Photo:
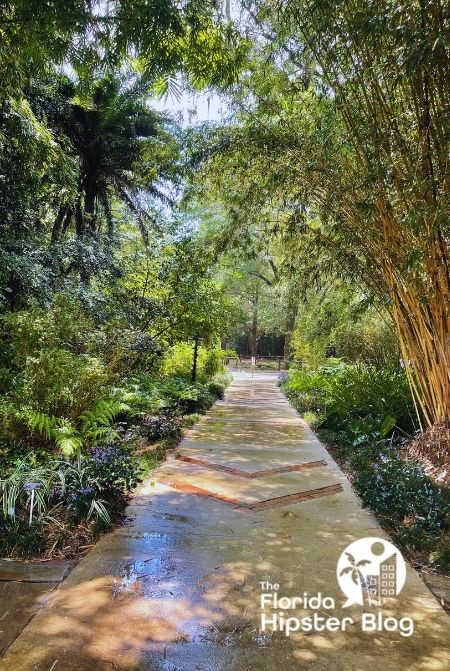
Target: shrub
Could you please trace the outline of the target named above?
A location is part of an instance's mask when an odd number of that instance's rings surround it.
[[[0,556],[16,556],[25,558],[38,556],[44,552],[46,548],[46,544],[45,529],[40,520],[35,520],[30,526],[28,521],[20,519],[0,519]]]
[[[59,470],[48,466],[42,466],[36,467],[24,461],[18,461],[5,475],[0,481],[0,492],[3,518],[13,520],[19,517],[31,520],[36,516],[46,514],[52,490],[62,491],[64,487],[64,480]]]
[[[190,380],[193,366],[193,360],[194,346],[191,341],[186,343],[178,343],[170,348],[165,354],[162,366],[162,371],[163,375],[168,377],[173,376]],[[225,369],[223,364],[224,352],[220,348],[208,349],[200,344],[198,351],[198,357],[197,361],[198,379],[203,382],[212,377],[218,374],[224,373]]]
[[[110,512],[114,518],[126,502],[126,494],[137,485],[140,475],[140,468],[130,452],[118,443],[95,447],[92,452],[72,462],[57,460],[49,461],[47,465],[36,467],[23,461],[17,463],[0,482],[0,494],[2,498],[2,511],[3,525],[8,524],[15,520],[37,522],[43,518],[51,507],[62,503],[76,522],[97,518],[106,523],[110,523]],[[30,516],[31,507],[34,512]]]
[[[147,414],[156,414],[164,405],[164,400],[161,394],[160,385],[147,376],[141,375],[128,378],[125,382],[126,386],[117,392],[119,398],[127,405],[129,409],[126,415],[129,419]]]
[[[414,432],[415,422],[412,400],[406,376],[402,370],[379,369],[363,364],[346,365],[334,359],[331,363],[320,367],[317,371],[294,371],[290,373],[285,388],[289,398],[300,412],[310,411],[320,416],[319,426],[338,432],[343,432],[348,440],[356,445],[388,435],[396,425],[402,432]]]
[[[194,345],[192,341],[189,343],[179,343],[169,348],[164,357],[162,368],[162,372],[164,376],[171,376],[190,380],[193,363],[193,357]],[[203,346],[199,346],[198,353],[197,367],[199,372],[202,370],[207,356],[207,351]]]
[[[201,375],[202,379],[207,379],[224,372],[225,368],[223,363],[224,355],[223,349],[217,348],[215,349],[210,349],[208,350],[203,364],[201,368]]]
[[[445,526],[446,518],[450,511],[450,507],[443,490],[433,483],[424,473],[420,465],[413,461],[406,461],[397,453],[381,454],[377,461],[359,472],[355,480],[355,487],[365,503],[377,514],[391,525],[405,524],[406,528],[425,531],[436,535],[440,534]]]
[[[66,463],[62,466],[65,485],[62,498],[64,503],[76,521],[96,517],[107,523],[121,512],[126,502],[126,495],[136,487],[140,479],[141,472],[138,464],[129,451],[118,443],[112,443],[105,446],[99,446],[93,449],[91,453],[74,462]]]
[[[79,355],[62,348],[45,350],[34,356],[27,357],[24,367],[18,378],[18,384],[21,391],[22,404],[52,415],[61,416],[74,419],[94,404],[98,398],[104,395],[106,385],[108,381],[108,374],[104,365],[98,358],[85,355]]]
[[[224,398],[225,391],[225,387],[224,385],[214,381],[208,384],[208,390],[215,398],[222,399]]]
[[[64,295],[56,296],[54,305],[48,310],[38,308],[5,315],[0,320],[1,335],[5,345],[2,351],[0,363],[9,369],[11,382],[7,390],[10,400],[18,406],[24,406],[47,413],[73,419],[95,403],[104,393],[105,386],[109,381],[109,372],[92,345],[92,334],[95,330],[92,320],[86,316],[79,302]]]
[[[191,413],[193,414],[185,415],[183,418],[183,426],[188,427],[190,427],[199,422],[202,416],[201,414],[197,413]]]
[[[228,387],[231,383],[233,379],[231,374],[227,372],[222,372],[224,373],[219,373],[215,375],[212,381],[216,382],[224,386],[224,388]]]
[[[181,435],[181,426],[179,417],[169,413],[163,413],[159,415],[148,415],[143,418],[141,425],[141,434],[148,440],[153,441],[161,439],[176,438]]]
[[[405,374],[402,370],[378,369],[362,364],[352,365],[337,374],[330,377],[328,381],[328,390],[330,401],[326,409],[324,424],[329,428],[343,429],[350,419],[372,419],[382,435],[389,421],[385,419],[391,416],[393,421],[388,431],[396,424],[405,431],[412,432],[416,429],[410,390]]]
[[[163,382],[160,388],[160,392],[164,400],[167,407],[180,414],[190,414],[194,412],[201,412],[209,408],[214,402],[214,398],[208,390],[206,386],[200,383],[192,384],[181,378],[169,378]]]

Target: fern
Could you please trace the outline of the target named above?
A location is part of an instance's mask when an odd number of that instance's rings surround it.
[[[39,412],[28,410],[24,410],[23,416],[31,429],[37,431],[49,439],[54,441],[57,447],[65,457],[69,457],[81,450],[83,443],[82,437],[75,427],[66,418],[58,418]]]
[[[56,418],[41,412],[37,412],[30,410],[24,410],[22,414],[31,429],[35,430],[44,435],[49,439],[54,439],[54,434],[57,424]]]
[[[110,427],[118,415],[125,410],[129,410],[128,406],[123,403],[116,401],[103,400],[98,402],[93,410],[86,411],[81,415],[82,425],[82,433],[86,433],[94,431],[100,427]]]
[[[33,431],[37,431],[48,439],[53,440],[61,453],[66,457],[70,457],[76,454],[80,454],[85,443],[91,444],[97,441],[102,441],[108,438],[117,437],[116,433],[112,430],[112,425],[117,416],[130,407],[121,402],[104,400],[98,402],[92,410],[85,411],[80,417],[80,430],[75,427],[68,419],[55,417],[47,414],[26,409],[21,412],[22,417]]]

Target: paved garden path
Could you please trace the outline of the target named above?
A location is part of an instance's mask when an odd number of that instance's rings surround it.
[[[336,582],[336,561],[344,548],[359,537],[384,536],[371,515],[363,509],[338,466],[282,396],[271,373],[237,373],[224,401],[217,404],[181,443],[179,447],[154,475],[155,482],[144,486],[129,507],[130,523],[105,536],[61,585],[0,660],[0,671],[267,671],[303,669],[314,670],[442,670],[450,668],[449,643],[449,619],[414,571],[408,570],[406,585],[399,597],[383,609],[384,615],[414,618],[416,630],[411,638],[384,632],[360,632],[362,607],[342,608],[344,598]],[[279,595],[300,596],[319,592],[336,600],[336,609],[321,614],[353,617],[355,623],[345,632],[295,633],[289,636],[259,632],[261,580],[280,584]],[[312,613],[297,611],[295,615],[306,616]]]

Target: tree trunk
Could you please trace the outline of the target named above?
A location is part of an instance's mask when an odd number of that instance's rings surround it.
[[[258,335],[258,316],[257,307],[255,306],[253,313],[252,319],[251,336],[251,357],[256,360],[257,353]]]
[[[292,338],[296,323],[298,311],[298,301],[290,301],[287,309],[288,313],[286,321],[286,328],[284,350],[284,359],[288,362],[293,357],[292,344]]]
[[[200,337],[197,334],[194,339],[193,366],[192,364],[191,380],[194,384],[196,382],[197,374],[198,351],[199,341]]]

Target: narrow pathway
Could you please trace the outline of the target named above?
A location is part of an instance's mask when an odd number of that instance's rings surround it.
[[[441,670],[450,668],[449,619],[416,573],[410,569],[401,595],[382,610],[385,616],[413,617],[416,631],[409,639],[396,632],[361,632],[362,607],[341,608],[345,599],[336,582],[336,562],[348,543],[367,536],[385,537],[373,518],[361,505],[338,466],[277,389],[275,374],[238,372],[227,394],[185,438],[177,450],[154,474],[155,481],[144,486],[129,507],[130,524],[105,536],[56,591],[47,606],[37,614],[0,661],[0,671],[268,671],[301,669],[334,671]],[[322,595],[334,598],[336,607],[321,614],[355,619],[346,631],[298,633],[260,632],[260,580],[279,584],[280,596]],[[297,611],[288,615],[311,616],[311,611]]]

